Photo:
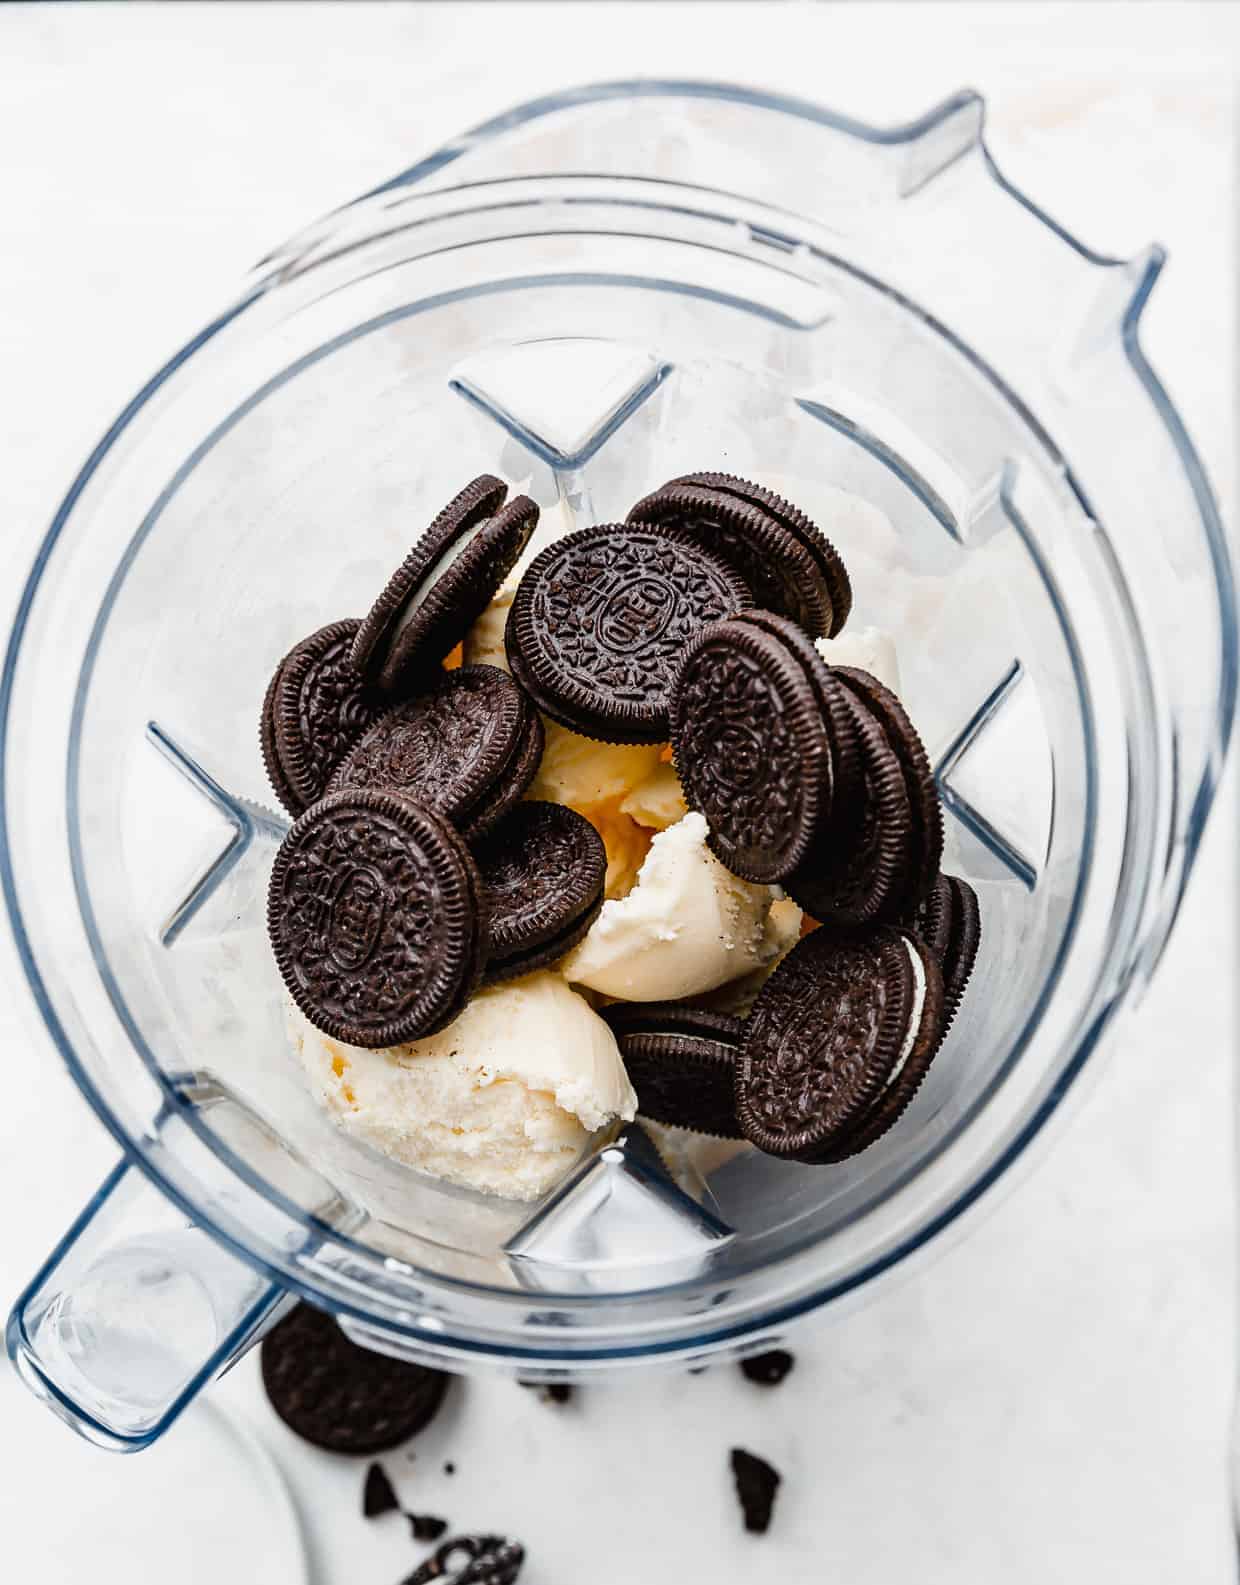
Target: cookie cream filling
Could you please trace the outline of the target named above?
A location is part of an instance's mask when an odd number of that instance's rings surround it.
[[[434,586],[493,519],[488,516],[453,542],[423,576],[414,590],[401,607],[400,613],[392,630],[389,642],[394,642],[407,628],[413,617],[425,602]]]
[[[913,1050],[921,1027],[926,995],[926,975],[920,952],[905,936],[904,943],[909,960],[914,982],[913,1004],[908,1026],[898,1058],[886,1080],[884,1089],[890,1089],[901,1074]]]

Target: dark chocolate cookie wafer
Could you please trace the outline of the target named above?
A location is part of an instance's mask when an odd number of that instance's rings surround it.
[[[976,962],[981,936],[981,922],[978,898],[970,884],[955,875],[946,878],[951,894],[951,910],[948,940],[941,957],[945,990],[946,1026],[953,1021]]]
[[[321,796],[333,772],[359,738],[385,708],[385,702],[363,682],[350,661],[351,646],[360,624],[355,619],[331,623],[298,643],[280,663],[264,698],[261,726],[261,741],[269,778],[282,805],[295,816]]]
[[[736,1112],[744,1137],[768,1154],[808,1163],[827,1160],[840,1138],[870,1112],[898,1063],[916,1013],[915,979],[905,935],[881,927],[851,934],[820,929],[804,937],[780,963],[759,994],[746,1025],[736,1064]]]
[[[670,724],[675,764],[688,804],[706,817],[711,849],[733,874],[755,883],[775,883],[793,874],[809,852],[817,834],[830,817],[832,801],[832,747],[816,691],[799,660],[782,639],[746,621],[728,620],[708,626],[690,640],[672,686]]]
[[[830,593],[816,561],[797,539],[770,513],[719,491],[683,484],[670,484],[639,501],[628,514],[630,523],[673,527],[731,565],[744,580],[756,604],[790,618],[815,637],[834,631]]]
[[[735,1045],[739,1042],[744,1030],[744,1021],[728,1013],[693,1006],[680,1001],[646,1002],[641,1003],[617,1001],[601,1008],[600,1015],[618,1037],[638,1033],[679,1034],[694,1035]]]
[[[672,674],[687,642],[706,624],[745,608],[751,600],[743,580],[725,563],[680,534],[641,527],[602,525],[577,531],[547,547],[533,562],[517,590],[506,628],[506,649],[513,673],[547,715],[583,735],[611,742],[660,742],[667,738],[668,696]]]
[[[627,1072],[637,1094],[639,1113],[657,1122],[723,1138],[741,1138],[734,1099],[734,1067],[740,1020],[730,1038],[722,1038],[716,1031],[715,1019],[723,1015],[698,1014],[698,1029],[686,1020],[673,1020],[679,1027],[624,1031],[622,1019],[612,1024]]]
[[[495,477],[484,475],[474,480],[441,512],[390,579],[361,626],[353,645],[353,661],[366,678],[390,693],[402,693],[424,681],[475,622],[519,558],[536,526],[539,508],[523,495],[502,506],[507,487]]]
[[[916,905],[929,892],[939,871],[943,846],[943,828],[941,807],[930,763],[920,737],[896,695],[871,674],[855,667],[832,667],[833,675],[840,679],[879,722],[903,771],[911,816],[910,855],[903,896],[898,898],[895,905],[901,912]]]
[[[858,1154],[887,1133],[911,1103],[941,1045],[947,1022],[942,975],[937,960],[924,942],[911,933],[902,935],[908,953],[916,954],[919,969],[914,969],[915,981],[921,975],[914,995],[914,1010],[899,1057],[884,1081],[882,1090],[860,1120],[843,1131],[820,1161],[840,1162]]]
[[[445,1372],[364,1350],[350,1341],[330,1315],[301,1303],[264,1338],[260,1351],[263,1384],[274,1411],[292,1431],[316,1447],[342,1454],[370,1455],[395,1447],[425,1428],[437,1413],[451,1378]]]
[[[303,810],[304,804],[290,785],[281,766],[276,738],[276,704],[283,665],[282,661],[268,683],[260,714],[260,741],[261,753],[268,779],[281,806],[295,819]]]
[[[498,819],[510,802],[521,796],[536,770],[541,744],[540,725],[527,697],[509,675],[497,667],[475,664],[441,674],[427,691],[392,708],[366,733],[340,766],[330,784],[331,793],[362,787],[387,787],[413,798],[464,828],[485,809],[490,820]],[[516,785],[528,769],[525,785]]]
[[[832,822],[785,885],[790,895],[812,917],[825,924],[851,927],[875,920],[899,917],[912,865],[912,820],[904,772],[878,721],[858,697],[841,688],[854,725],[860,791],[835,803]]]
[[[929,947],[942,966],[950,939],[954,899],[949,876],[940,873],[933,886],[909,916],[908,923]]]
[[[426,1037],[458,1016],[479,980],[485,949],[485,911],[477,869],[463,841],[445,820],[408,798],[384,789],[364,788],[330,794],[297,819],[276,855],[268,892],[268,929],[278,967],[291,995],[316,1028],[347,1043],[376,1049]]]
[[[693,485],[719,491],[747,504],[760,508],[778,521],[811,554],[818,565],[830,595],[833,623],[828,636],[836,636],[844,626],[852,608],[852,589],[845,565],[832,543],[802,510],[778,494],[762,486],[736,476],[718,472],[701,472],[682,476],[669,483],[679,485]]]
[[[516,748],[505,769],[480,802],[473,806],[461,828],[468,841],[476,841],[485,835],[511,810],[519,805],[535,777],[545,748],[545,732],[542,717],[530,704],[526,712],[527,718]]]
[[[391,631],[388,650],[379,674],[379,685],[391,694],[406,692],[421,677],[426,677],[463,638],[482,614],[528,544],[538,522],[539,508],[532,499],[521,494],[504,505],[488,520],[460,540],[450,553],[437,562],[410,596]]]
[[[607,862],[603,841],[589,820],[564,805],[540,801],[519,803],[474,849],[487,902],[490,950],[483,983],[492,983],[522,975],[558,960],[585,935],[602,906]]]

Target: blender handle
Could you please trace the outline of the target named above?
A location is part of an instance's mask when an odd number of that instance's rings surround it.
[[[47,1406],[82,1437],[112,1452],[138,1452],[162,1434],[205,1384],[244,1353],[293,1301],[289,1294],[231,1253],[183,1213],[139,1170],[124,1160],[116,1166],[16,1302],[8,1319],[5,1344],[19,1376]]]

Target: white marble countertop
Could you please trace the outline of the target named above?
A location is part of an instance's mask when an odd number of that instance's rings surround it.
[[[1240,15],[1232,6],[616,6],[33,7],[0,11],[0,607],[6,619],[34,545],[72,473],[124,399],[271,244],[486,114],[563,83],[644,73],[744,79],[801,94],[878,121],[904,119],[966,83],[988,94],[991,144],[1005,171],[1095,246],[1116,253],[1161,239],[1173,256],[1148,315],[1146,345],[1185,415],[1228,510],[1233,496],[1235,102],[1229,64],[1240,50]],[[562,1410],[504,1383],[471,1384],[404,1477],[408,1502],[468,1525],[510,1527],[531,1545],[530,1584],[725,1581],[1060,1585],[1220,1585],[1235,1578],[1223,1469],[1233,1373],[1232,978],[1235,960],[1235,805],[1227,794],[1160,975],[1090,1095],[1035,1173],[969,1227],[970,1236],[838,1323],[805,1335],[793,1379],[765,1394],[730,1369],[584,1393]],[[0,1297],[6,1305],[113,1161],[113,1147],[69,1085],[37,1025],[5,935],[0,950],[0,1038],[6,1075],[0,1129]],[[251,1358],[221,1386],[220,1399],[252,1418],[286,1472],[308,1532],[316,1585],[393,1585],[418,1557],[401,1528],[362,1525],[359,1468],[305,1450],[264,1412]],[[725,1466],[732,1442],[766,1453],[786,1474],[774,1528],[759,1541],[741,1535]],[[24,1455],[12,1437],[0,1443],[0,1482]],[[13,1578],[48,1577],[19,1557]]]

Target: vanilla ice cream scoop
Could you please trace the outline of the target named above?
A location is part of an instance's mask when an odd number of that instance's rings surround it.
[[[291,1002],[288,1008],[289,1029],[314,1094],[343,1132],[407,1165],[442,1180],[507,1198],[526,1201],[541,1197],[575,1165],[592,1134],[613,1122],[633,1118],[637,1105],[615,1039],[605,1022],[554,972],[541,972],[478,992],[455,1021],[433,1036],[407,1045],[377,1050],[350,1046],[319,1032]]]
[[[832,639],[819,638],[814,641],[816,650],[829,665],[847,666],[867,671],[898,696],[901,692],[899,667],[896,647],[890,635],[876,627],[871,626],[849,627]]]
[[[672,999],[705,992],[769,963],[784,947],[785,926],[773,926],[769,915],[778,890],[739,880],[724,867],[706,845],[708,830],[705,818],[695,810],[654,837],[632,892],[622,899],[607,901],[587,936],[559,966],[566,980],[617,998],[638,1001]]]

